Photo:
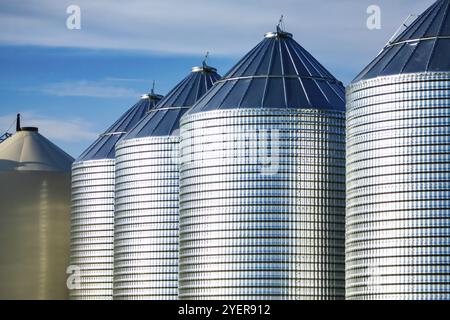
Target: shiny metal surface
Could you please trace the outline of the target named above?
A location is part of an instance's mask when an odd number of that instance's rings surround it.
[[[413,74],[384,77],[358,82],[349,87],[347,93],[347,196],[346,250],[346,295],[348,299],[450,299],[450,222],[450,144],[450,73],[432,73]]]
[[[116,147],[116,182],[115,195],[116,199],[114,236],[115,240],[114,269],[114,299],[127,299],[172,300],[178,298],[178,245],[179,169],[178,164],[179,122],[182,115],[220,78],[215,69],[204,62],[202,67],[195,68],[166,95],[164,99],[123,137]]]
[[[101,299],[108,300],[112,299],[114,226],[114,187],[115,161],[111,159],[75,162],[72,166],[72,202],[71,225],[71,265],[80,267],[80,287],[70,291],[71,299],[83,300],[90,299],[94,300]]]
[[[189,114],[181,119],[180,168],[180,244],[179,298],[184,299],[342,299],[344,295],[345,159],[344,112],[300,109],[232,109]]]
[[[147,114],[151,111],[163,97],[152,92],[142,96],[139,101],[130,108],[110,127],[82,153],[72,168],[72,205],[71,228],[71,264],[75,267],[80,269],[80,287],[71,289],[71,299],[108,300],[112,299],[113,280],[114,206],[115,144]]]
[[[179,200],[178,187],[178,149],[179,137],[175,136],[140,138],[120,141],[116,147],[115,225],[114,234],[114,299],[147,299],[156,300],[177,299],[178,293],[178,204]]]

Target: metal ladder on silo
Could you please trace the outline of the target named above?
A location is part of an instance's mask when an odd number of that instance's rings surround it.
[[[12,136],[12,134],[8,132],[5,132],[4,134],[0,136],[0,143],[4,142],[5,140]]]
[[[12,136],[12,132],[11,134],[9,131],[12,127],[14,123],[14,121],[4,134],[0,136],[0,143],[4,142],[6,140]],[[16,122],[16,132],[20,131],[21,129],[21,115],[19,114],[17,114],[15,124]]]

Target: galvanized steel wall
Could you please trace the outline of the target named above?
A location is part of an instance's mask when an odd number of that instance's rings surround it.
[[[80,268],[80,288],[70,290],[70,299],[112,299],[113,274],[114,216],[114,160],[104,159],[79,162],[74,163],[72,169],[72,202],[71,225],[71,265]]]
[[[153,137],[124,140],[116,144],[116,189],[115,220],[114,285],[114,299],[178,299],[178,210],[179,194],[178,181],[179,177],[178,168],[178,149],[179,137]]]
[[[346,237],[346,294],[348,299],[450,299],[450,154],[450,73],[423,73],[379,78],[359,82],[349,87],[347,94],[347,214]]]
[[[343,113],[329,111],[282,109],[239,109],[203,112],[185,116],[181,119],[180,212],[180,264],[179,295],[181,299],[342,299],[344,295],[345,157],[345,117]]]

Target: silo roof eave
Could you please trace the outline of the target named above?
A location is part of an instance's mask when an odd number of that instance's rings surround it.
[[[228,81],[237,80],[247,79],[266,78],[296,78],[305,79],[320,80],[327,81],[335,83],[340,83],[340,81],[333,77],[334,78],[326,77],[318,77],[303,75],[291,74],[293,75],[286,74],[280,75],[262,74],[259,74],[255,75],[243,76],[237,77],[233,77],[223,78],[217,81],[217,83]]]
[[[215,68],[205,65],[202,67],[194,67],[190,73],[172,89],[158,105],[142,119],[127,133],[120,140],[130,140],[138,138],[153,137],[165,137],[175,135],[179,127],[179,120],[191,107],[199,99],[203,96],[220,77],[216,72]]]
[[[384,76],[415,73],[429,72],[450,71],[450,59],[448,59],[448,53],[450,50],[450,0],[438,0],[424,12],[396,38],[385,46],[378,56],[359,73],[352,82],[352,84],[363,80],[376,78],[380,76]]]
[[[0,171],[40,171],[63,172],[70,172],[71,165],[74,160],[70,155],[65,152],[46,138],[37,132],[23,131],[19,131],[3,142],[0,146]]]
[[[449,76],[450,74],[450,70],[448,71],[428,71],[412,72],[397,74],[393,74],[381,75],[364,79],[352,81],[348,86],[348,88],[352,88],[360,83],[371,82],[384,81],[385,79],[398,78],[400,82],[401,81],[409,81],[408,78],[412,76],[416,77],[421,76],[433,75],[434,76],[438,75]],[[413,81],[415,80],[410,80]]]
[[[310,54],[294,40],[290,34],[283,32],[282,34],[274,33],[268,33],[266,37],[252,49],[220,80],[187,112],[188,115],[211,110],[246,109],[246,108],[263,109],[280,107],[285,108],[312,108],[345,111],[345,90],[343,85]]]
[[[115,144],[140,120],[151,110],[156,107],[162,96],[154,93],[149,93],[141,97],[141,99],[128,110],[111,126],[94,141],[76,160],[76,162],[82,162],[92,160],[113,159],[115,156]]]

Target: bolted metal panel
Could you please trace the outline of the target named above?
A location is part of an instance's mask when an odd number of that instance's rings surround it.
[[[347,209],[346,234],[346,295],[348,299],[450,299],[450,211],[449,207],[450,185],[450,73],[429,73],[398,75],[357,82],[349,87],[347,93]]]
[[[70,294],[71,299],[112,300],[114,225],[114,168],[115,161],[111,159],[103,159],[78,162],[74,163],[72,169],[72,202],[71,225],[71,265],[79,270],[79,287],[71,289]]]
[[[197,67],[170,91],[163,100],[127,133],[116,147],[115,227],[114,231],[115,243],[114,268],[114,299],[146,299],[155,300],[178,299],[178,234],[179,170],[178,165],[179,121],[181,117],[220,77],[214,68],[208,66],[204,62],[202,67]]]
[[[115,223],[114,236],[114,299],[147,299],[156,300],[177,299],[178,295],[178,212],[179,192],[178,181],[179,177],[178,160],[178,150],[179,136],[152,137],[124,140],[120,141],[116,147]]]
[[[72,196],[71,255],[73,267],[79,268],[81,284],[79,288],[72,288],[70,295],[72,299],[112,299],[114,226],[114,204],[115,144],[140,120],[153,109],[162,96],[155,94],[153,90],[150,94],[143,95],[139,101],[128,110],[94,142],[82,154],[72,166]]]
[[[180,248],[179,298],[184,299],[339,299],[344,297],[345,153],[345,117],[343,112],[302,109],[231,109],[190,114],[181,119],[180,168]]]

